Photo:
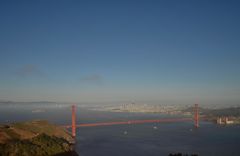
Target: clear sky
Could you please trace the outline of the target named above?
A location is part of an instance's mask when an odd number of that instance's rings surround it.
[[[149,103],[172,104],[189,104],[194,103],[196,98],[203,104],[240,104],[240,1],[202,0],[170,0],[162,1],[158,0],[114,1],[91,0],[85,1],[54,0],[24,1],[0,1],[0,100],[25,101],[58,101],[81,102],[97,102],[136,101]]]

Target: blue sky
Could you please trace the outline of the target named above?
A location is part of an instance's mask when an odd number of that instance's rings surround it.
[[[109,102],[134,101],[148,103],[173,104],[189,104],[194,103],[196,98],[203,104],[240,104],[240,3],[236,1],[193,1],[189,0],[144,1],[54,1],[0,1],[0,8],[0,100],[27,101],[43,101],[94,102]]]

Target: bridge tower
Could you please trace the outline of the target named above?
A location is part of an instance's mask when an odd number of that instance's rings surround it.
[[[76,106],[74,105],[72,105],[72,137],[74,137],[75,139],[76,135]]]
[[[195,128],[198,128],[199,126],[199,111],[198,104],[195,104],[194,107],[194,124]]]

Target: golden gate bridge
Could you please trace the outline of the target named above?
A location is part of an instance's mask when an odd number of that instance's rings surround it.
[[[72,105],[72,124],[70,125],[66,125],[62,127],[68,128],[71,128],[71,133],[74,138],[76,137],[76,128],[85,127],[105,126],[116,125],[133,124],[153,123],[165,123],[180,122],[193,121],[194,123],[194,127],[197,128],[199,127],[199,109],[198,104],[195,104],[194,107],[193,112],[194,110],[194,114],[193,118],[167,118],[157,119],[141,120],[137,120],[119,121],[104,122],[92,123],[87,123],[77,124],[76,121],[76,106],[74,105]]]

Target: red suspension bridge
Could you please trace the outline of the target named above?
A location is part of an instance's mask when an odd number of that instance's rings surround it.
[[[160,119],[144,120],[135,120],[123,121],[107,122],[89,123],[76,124],[76,106],[74,105],[72,105],[72,124],[70,125],[62,126],[66,128],[71,128],[72,132],[72,136],[75,137],[76,137],[76,128],[83,127],[88,127],[103,126],[118,125],[131,124],[135,124],[152,123],[163,123],[180,122],[193,121],[194,123],[194,127],[198,128],[199,126],[199,111],[198,104],[195,104],[194,107],[194,117],[192,118],[164,118]]]

